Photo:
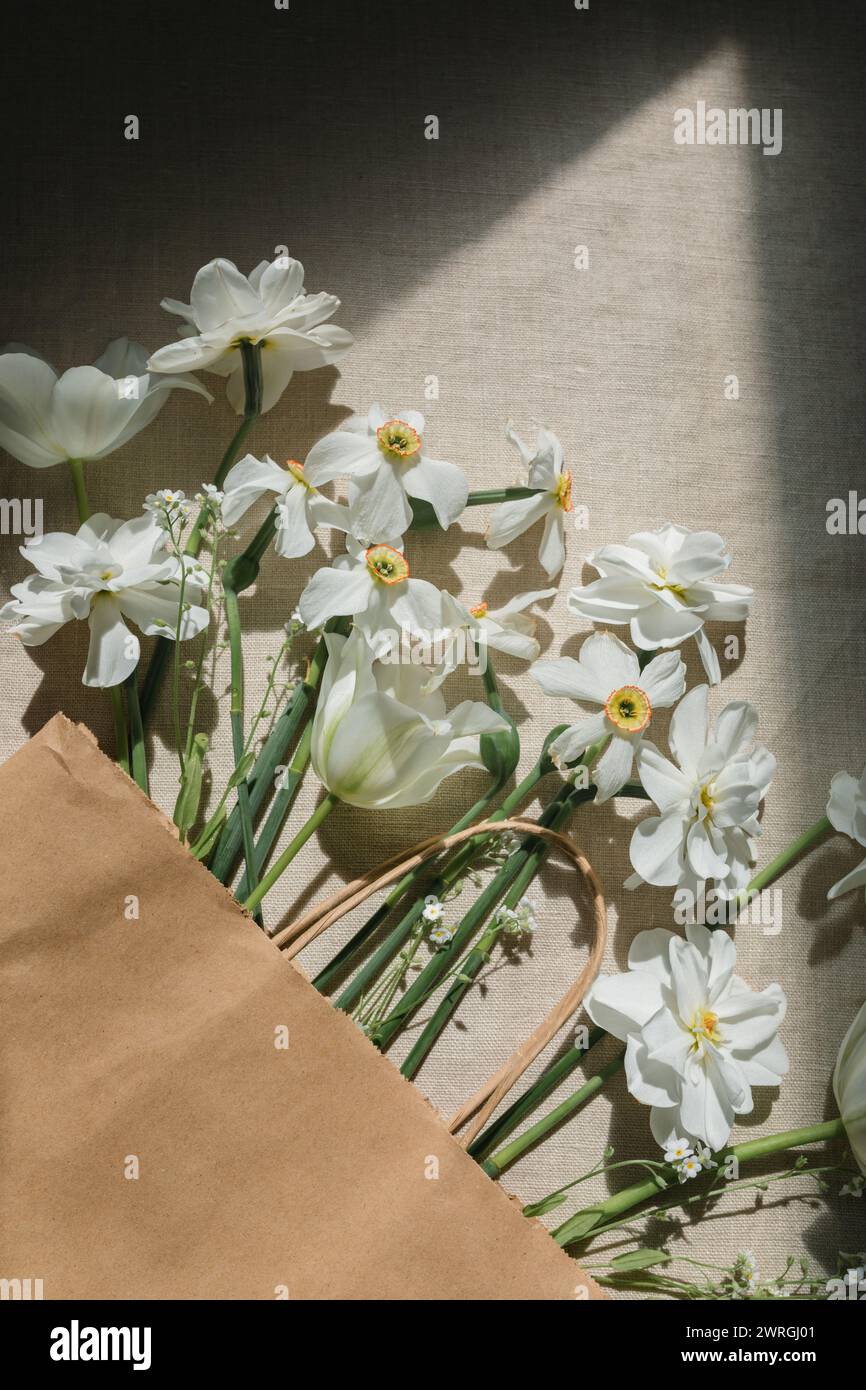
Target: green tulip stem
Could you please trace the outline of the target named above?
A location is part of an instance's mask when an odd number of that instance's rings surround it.
[[[338,799],[329,793],[322,800],[312,814],[244,902],[243,906],[252,914],[315,831],[324,821],[338,803]]]

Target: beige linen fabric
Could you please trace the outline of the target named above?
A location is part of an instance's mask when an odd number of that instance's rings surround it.
[[[70,117],[84,152],[98,158],[101,204],[81,163],[67,173],[37,114],[30,134],[42,156],[31,176],[40,199],[59,197],[70,232],[59,245],[22,205],[14,209],[8,331],[64,366],[91,359],[121,332],[156,348],[175,334],[159,297],[186,298],[195,269],[213,255],[230,255],[245,271],[284,244],[306,264],[308,290],[331,289],[344,299],[336,319],[358,337],[339,369],[299,376],[251,437],[254,452],[302,459],[315,439],[373,401],[425,410],[431,454],[462,464],[476,489],[517,481],[517,458],[503,436],[509,417],[527,440],[541,422],[560,435],[589,530],[568,530],[568,562],[538,628],[545,655],[575,654],[589,627],[569,616],[565,600],[592,548],[670,520],[722,532],[735,556],[730,578],[755,588],[754,611],[710,707],[747,697],[759,707],[761,736],[780,764],[765,807],[762,865],[823,813],[831,774],[863,767],[862,536],[828,536],[825,505],[862,478],[862,250],[856,218],[862,139],[846,7],[823,25],[802,5],[776,31],[772,7],[594,6],[534,20],[526,6],[497,6],[462,29],[459,7],[412,8],[401,30],[389,5],[373,27],[305,28],[283,47],[277,19],[254,20],[246,40],[217,18],[208,52],[238,41],[232,92],[244,92],[274,45],[300,86],[272,79],[270,105],[219,107],[217,77],[195,52],[190,82],[175,91],[151,62],[155,99],[118,93],[118,110],[144,110],[139,145],[103,133],[93,102]],[[835,836],[783,879],[778,935],[747,925],[737,931],[741,973],[758,987],[778,980],[791,1005],[783,1032],[792,1072],[778,1093],[763,1090],[736,1133],[745,1139],[833,1114],[829,1081],[838,1043],[866,992],[863,893],[827,905],[826,889],[857,862],[858,848]],[[537,1023],[585,960],[587,925],[575,920],[568,870],[555,867],[533,889],[542,922],[531,953],[493,962],[422,1070],[418,1085],[449,1114]],[[430,806],[380,815],[340,807],[311,841],[266,905],[273,926],[363,869],[456,819],[484,786],[476,773],[449,780]],[[211,473],[235,424],[216,377],[214,405],[177,392],[152,428],[88,473],[93,506],[126,516],[157,486],[195,487]],[[830,1268],[838,1251],[866,1248],[863,1209],[852,1201],[788,1201],[774,1188],[756,1204],[752,1193],[686,1232],[677,1248],[721,1264],[746,1245],[770,1274],[793,1252]],[[86,632],[73,624],[42,649],[3,648],[2,754],[9,755],[58,708],[111,743],[107,700],[81,687]],[[590,1169],[610,1142],[618,1159],[653,1155],[646,1115],[618,1081],[508,1175],[510,1189],[531,1200]],[[501,553],[485,549],[486,510],[472,509],[451,532],[410,537],[412,571],[476,603],[547,585],[536,559],[538,530]],[[664,890],[623,891],[634,802],[580,810],[571,829],[601,876],[610,908],[609,970],[623,969],[636,932],[672,923]],[[242,598],[250,711],[305,579],[324,558],[321,550],[303,562],[266,558],[256,592]],[[750,147],[680,148],[673,143],[674,110],[696,104],[783,108],[784,151],[773,159]],[[497,659],[505,701],[521,729],[524,771],[569,705],[544,698],[519,661]],[[46,530],[72,526],[71,490],[60,468],[36,474],[3,457],[3,494],[44,496]],[[154,797],[170,811],[177,787],[167,702],[161,702],[151,745]],[[213,786],[222,786],[231,766],[224,660],[204,712],[213,733]],[[350,919],[300,958],[314,972],[359,923]],[[405,62],[406,82],[383,88],[379,69],[389,34]],[[328,51],[341,95],[303,69],[310,55]],[[10,536],[2,539],[5,584],[26,572]],[[310,775],[292,813],[297,828],[320,797]],[[463,671],[450,684],[453,700],[478,695],[478,681]],[[691,684],[703,678],[692,643],[685,646]],[[439,140],[424,139],[426,114],[439,115]],[[607,1191],[602,1178],[581,1189],[588,1200]],[[739,400],[725,399],[728,375],[739,378]],[[576,248],[587,247],[588,269],[575,267]],[[153,51],[171,50],[167,29]]]

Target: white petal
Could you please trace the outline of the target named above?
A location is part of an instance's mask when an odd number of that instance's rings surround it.
[[[366,434],[360,435],[344,428],[326,435],[314,445],[307,456],[304,467],[305,475],[311,484],[318,487],[341,476],[351,476],[374,471],[383,459],[375,439]]]
[[[351,508],[353,534],[372,543],[380,543],[410,527],[412,520],[412,512],[402,485],[399,471],[400,465],[395,465],[383,458],[375,472],[355,479],[355,490],[352,497]]]
[[[302,593],[298,605],[301,617],[308,629],[318,629],[330,618],[339,615],[349,616],[363,612],[372,596],[374,584],[366,565],[358,565],[348,569],[321,568],[311,579]]]
[[[283,558],[295,558],[307,554],[315,546],[315,538],[309,523],[308,510],[308,492],[302,485],[295,483],[277,503],[277,527],[275,537],[275,551]]]
[[[632,1032],[639,1031],[662,1006],[662,986],[654,976],[644,971],[630,971],[619,975],[598,977],[584,998],[584,1008],[594,1022],[623,1041]]]
[[[827,894],[828,900],[833,900],[860,886],[866,885],[866,859],[862,863],[831,887]]]
[[[600,713],[589,717],[578,724],[570,726],[551,743],[549,750],[550,756],[557,761],[560,766],[571,764],[592,744],[600,740],[607,733],[607,726],[604,714]]]
[[[722,752],[726,761],[742,753],[746,753],[753,742],[757,731],[758,717],[756,708],[747,701],[737,700],[729,703],[718,716],[715,725],[715,740]]]
[[[855,819],[857,812],[859,788],[857,779],[847,772],[838,772],[832,779],[826,813],[834,829],[855,839]]]
[[[669,707],[682,697],[685,689],[685,666],[677,651],[665,651],[651,660],[636,677],[636,681],[649,697],[653,709]]]
[[[596,664],[583,660],[582,653],[580,662],[570,657],[564,657],[536,662],[529,671],[546,695],[603,704],[615,686],[609,684],[604,672],[599,670]],[[589,643],[598,639],[588,638]]]
[[[638,776],[644,788],[662,813],[677,805],[688,806],[693,781],[675,765],[662,755],[651,741],[643,740],[639,745],[636,756]]]
[[[190,303],[196,325],[201,333],[213,330],[231,320],[254,314],[261,309],[261,303],[258,295],[251,288],[248,281],[231,261],[217,257],[200,269],[195,276],[190,297]]]
[[[49,425],[52,397],[57,378],[53,368],[29,352],[5,352],[0,355],[0,445],[16,458],[30,467],[45,467],[54,465],[65,457],[64,451],[50,431]]]
[[[145,588],[130,588],[121,590],[116,597],[121,612],[137,624],[146,635],[159,635],[173,640],[178,628],[179,584],[171,583]],[[208,611],[203,607],[191,603],[184,610],[180,626],[180,640],[186,640],[196,635],[208,626]],[[99,608],[102,604],[97,600],[93,608]],[[189,595],[185,593],[185,603],[189,603]]]
[[[631,620],[631,634],[634,644],[644,649],[676,646],[686,638],[693,635],[700,629],[703,620],[701,615],[687,608],[673,607],[661,595],[656,602],[642,608]]]
[[[651,817],[639,823],[634,830],[630,843],[629,852],[632,866],[645,882],[658,886],[674,886],[680,881],[682,866],[684,841],[687,822],[685,813],[675,808],[658,817]]]
[[[606,749],[593,769],[593,780],[597,788],[596,801],[601,804],[617,793],[627,781],[631,772],[634,755],[634,745],[632,739],[614,732]]]
[[[711,685],[718,685],[721,680],[721,673],[718,655],[703,626],[696,632],[695,637],[704,670]]]
[[[706,745],[708,721],[708,686],[702,685],[691,689],[679,703],[671,719],[669,739],[671,749],[684,772],[694,773]]]
[[[224,500],[222,506],[222,517],[227,527],[233,527],[251,506],[267,492],[281,493],[285,491],[290,480],[290,476],[267,455],[261,460],[248,453],[230,469],[223,483]]]
[[[539,492],[537,496],[509,501],[497,505],[486,540],[487,547],[491,549],[502,548],[522,534],[548,513],[556,503],[548,492]]]
[[[670,944],[675,938],[673,932],[662,928],[655,928],[639,932],[635,937],[629,949],[628,964],[630,970],[642,970],[654,975],[662,985],[670,986],[672,982],[670,963]]]
[[[550,511],[546,518],[539,547],[538,559],[548,578],[552,578],[560,572],[564,565],[566,556],[564,537],[564,511],[557,505],[554,510]]]
[[[422,457],[417,464],[404,468],[402,479],[403,485],[409,496],[426,501],[432,506],[441,527],[446,530],[465,509],[468,496],[468,482],[461,469],[449,463]]]
[[[85,685],[105,688],[118,685],[134,671],[139,660],[140,648],[139,640],[125,625],[117,602],[112,598],[101,596],[92,604],[89,618],[90,640],[87,661],[82,680]]]

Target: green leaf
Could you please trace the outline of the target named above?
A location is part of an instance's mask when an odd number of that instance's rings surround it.
[[[558,1243],[563,1246],[583,1238],[602,1220],[604,1213],[599,1210],[589,1210],[577,1214],[564,1224],[556,1236]]]
[[[174,822],[178,828],[184,839],[197,819],[202,787],[203,763],[208,747],[208,739],[206,734],[199,734],[194,737],[190,753],[186,760],[179,793],[174,810]]]
[[[250,749],[242,758],[236,767],[228,781],[228,788],[234,788],[246,778],[255,761],[255,753]]]
[[[563,1205],[567,1199],[567,1194],[563,1192],[556,1192],[537,1202],[524,1206],[523,1215],[528,1218],[542,1215]]]
[[[207,858],[213,848],[225,822],[227,813],[225,805],[223,805],[208,824],[191,851],[197,860],[203,860]]]
[[[423,499],[413,498],[410,502],[413,518],[409,528],[414,530],[438,527],[439,523],[432,505]]]
[[[611,1261],[611,1268],[619,1271],[644,1269],[659,1264],[670,1262],[672,1256],[664,1251],[640,1248],[616,1257]]]

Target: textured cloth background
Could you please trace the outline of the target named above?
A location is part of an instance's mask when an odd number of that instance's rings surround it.
[[[516,481],[516,458],[503,436],[509,416],[527,439],[542,422],[560,435],[591,528],[568,534],[568,562],[538,630],[546,655],[575,654],[588,627],[570,618],[564,599],[593,547],[669,520],[722,531],[736,558],[730,577],[757,591],[739,660],[726,661],[713,712],[735,696],[753,700],[779,769],[766,803],[762,864],[823,813],[831,774],[863,766],[863,537],[826,534],[826,501],[861,485],[863,420],[862,35],[856,4],[591,4],[444,5],[256,6],[129,5],[29,11],[9,52],[4,112],[7,207],[2,299],[6,337],[33,345],[61,368],[90,360],[121,333],[155,348],[174,337],[174,321],[158,308],[162,295],[185,299],[197,267],[220,254],[247,270],[284,244],[306,264],[308,289],[338,292],[357,347],[334,369],[298,376],[250,440],[255,452],[302,459],[315,439],[370,402],[425,409],[432,455],[462,464],[476,489]],[[791,1001],[783,1035],[793,1070],[778,1093],[761,1089],[740,1138],[819,1120],[834,1112],[828,1079],[839,1042],[866,990],[863,893],[827,905],[826,888],[857,862],[858,848],[836,836],[783,879],[780,934],[746,926],[737,932],[741,972],[759,987],[777,979]],[[478,1085],[564,990],[585,959],[586,937],[566,870],[547,869],[535,891],[543,920],[531,954],[493,962],[421,1072],[418,1083],[446,1113]],[[216,380],[214,405],[176,392],[153,427],[88,473],[92,506],[127,516],[159,485],[194,490],[211,473],[236,423]],[[372,815],[341,807],[308,845],[267,905],[273,926],[381,858],[454,821],[484,785],[475,774],[448,781],[434,803],[414,811]],[[788,1202],[772,1187],[756,1207],[751,1193],[686,1233],[677,1248],[720,1262],[746,1244],[769,1274],[793,1252],[832,1266],[836,1251],[866,1248],[863,1209],[852,1201]],[[80,685],[87,633],[74,624],[41,649],[3,645],[2,755],[12,752],[57,709],[89,723],[110,748],[108,702]],[[628,1099],[621,1079],[507,1176],[508,1187],[530,1200],[587,1171],[611,1142],[619,1159],[653,1155],[646,1112]],[[410,538],[413,571],[470,600],[496,603],[546,582],[536,562],[538,531],[501,553],[484,548],[485,510],[473,509],[452,532]],[[622,969],[636,931],[672,923],[664,890],[622,891],[634,802],[579,811],[571,828],[601,875],[610,905],[609,969]],[[250,711],[306,577],[324,558],[321,551],[299,563],[267,557],[256,592],[242,598]],[[750,147],[680,148],[673,143],[673,112],[696,104],[783,108],[784,149],[773,159]],[[568,704],[544,699],[520,662],[498,659],[502,689],[522,732],[524,771]],[[35,473],[3,456],[3,496],[43,496],[46,530],[74,526],[71,492],[61,469]],[[170,809],[177,789],[167,703],[161,703],[151,742],[155,798]],[[206,712],[217,788],[231,769],[225,664]],[[313,971],[358,923],[350,920],[301,959]],[[12,536],[1,538],[5,586],[26,572]],[[319,798],[312,775],[295,803],[297,827]],[[454,700],[479,693],[466,673],[451,683]],[[122,137],[128,113],[140,116],[139,142]],[[440,118],[439,141],[423,138],[428,114]],[[740,400],[724,399],[727,374],[739,377]],[[428,376],[439,377],[439,400],[423,401]],[[600,1179],[580,1189],[587,1201],[607,1190]],[[574,268],[576,247],[588,247],[589,269]],[[688,645],[690,681],[702,677]]]

